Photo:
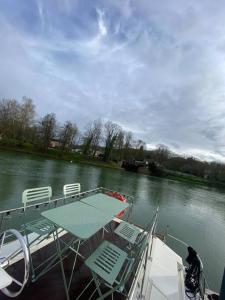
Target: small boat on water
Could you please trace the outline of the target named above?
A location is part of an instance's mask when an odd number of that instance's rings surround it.
[[[225,300],[223,288],[220,296],[210,290],[204,275],[203,265],[199,256],[194,249],[188,246],[188,255],[187,259],[189,266],[185,268],[183,260],[177,253],[166,244],[166,235],[157,233],[157,225],[159,208],[152,214],[152,218],[146,226],[142,227],[130,221],[133,204],[133,197],[100,187],[89,191],[81,192],[80,185],[76,183],[63,186],[63,197],[52,200],[52,187],[46,187],[24,190],[22,197],[22,207],[0,212],[0,300],[11,298],[26,299],[99,299],[140,299],[159,300],[216,299]],[[167,234],[168,237],[178,240],[171,235]]]

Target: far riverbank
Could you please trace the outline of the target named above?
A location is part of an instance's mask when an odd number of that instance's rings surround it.
[[[0,151],[11,152],[21,153],[25,154],[34,155],[46,158],[50,158],[50,159],[66,161],[72,163],[78,163],[90,165],[98,167],[110,168],[113,169],[122,170],[122,169],[117,163],[113,162],[106,162],[99,160],[101,159],[96,159],[84,156],[85,155],[68,152],[63,152],[58,150],[52,149],[48,149],[47,152],[41,152],[33,149],[29,149],[22,147],[12,147],[4,146],[0,145]]]
[[[110,161],[109,162],[105,162],[97,158],[88,157],[81,154],[74,153],[68,152],[63,152],[59,150],[55,149],[48,149],[47,152],[42,152],[35,149],[28,148],[24,147],[12,147],[0,145],[0,151],[9,152],[15,152],[17,153],[33,155],[46,158],[57,160],[66,161],[70,163],[77,163],[99,167],[107,168],[117,170],[124,170],[119,163],[114,162]],[[139,174],[148,176],[164,178],[170,180],[175,181],[202,186],[205,186],[221,188],[225,188],[225,183],[219,182],[213,182],[203,178],[183,173],[173,172],[169,170],[165,172],[160,176],[153,176],[147,169],[143,172],[141,171],[137,173]]]

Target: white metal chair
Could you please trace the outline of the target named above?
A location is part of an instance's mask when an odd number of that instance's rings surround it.
[[[154,215],[152,220],[147,224],[145,228],[141,229],[141,228],[125,221],[121,222],[118,227],[114,230],[114,233],[122,238],[128,242],[130,246],[138,243],[144,232],[149,232],[149,230],[151,230],[154,218],[155,219],[157,223],[158,207]]]
[[[30,260],[31,264],[32,278],[34,281],[36,277],[35,274],[35,269],[33,265],[32,260],[30,249],[31,245],[38,241],[39,243],[45,239],[51,234],[54,233],[55,229],[54,224],[45,218],[43,217],[27,222],[27,206],[41,200],[47,200],[48,203],[50,203],[52,196],[52,188],[49,186],[45,187],[42,187],[30,189],[27,189],[23,192],[22,197],[22,202],[24,206],[24,225],[26,240],[29,252]],[[29,241],[28,232],[32,233],[36,233],[37,237],[31,241]],[[39,201],[38,204],[40,203]]]
[[[25,190],[22,195],[22,202],[24,205],[24,211],[25,219],[26,217],[26,210],[28,202],[29,204],[45,199],[49,202],[51,201],[52,193],[52,188],[49,186],[45,187],[44,187],[29,189]],[[41,217],[41,218],[35,220],[28,223],[26,223],[26,219],[25,220],[25,224],[24,224],[26,229],[32,232],[34,232],[41,236],[48,234],[55,229],[52,223],[45,218]]]
[[[138,238],[138,237],[142,231],[140,228],[134,225],[124,221],[119,224],[119,225],[114,231],[114,233],[121,237],[121,238],[125,240],[130,244],[134,244],[137,242]]]
[[[149,234],[143,233],[141,238],[137,244],[133,246],[129,253],[122,250],[113,244],[107,241],[103,241],[100,245],[89,257],[85,262],[85,264],[91,271],[92,277],[93,277],[77,298],[77,300],[81,297],[90,285],[93,280],[95,283],[96,287],[89,300],[97,290],[98,294],[99,294],[97,299],[101,300],[106,298],[111,295],[113,300],[113,293],[115,292],[119,293],[123,295],[127,298],[126,284],[131,276],[134,274],[135,269],[140,261],[145,250],[148,245],[149,241]],[[100,288],[101,284],[106,286],[110,289],[104,293]]]
[[[65,199],[69,197],[72,197],[80,193],[81,189],[81,187],[80,183],[74,183],[72,184],[67,184],[63,186],[63,194]]]

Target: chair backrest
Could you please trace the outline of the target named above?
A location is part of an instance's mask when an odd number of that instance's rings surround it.
[[[67,184],[63,186],[63,193],[64,197],[71,196],[75,195],[76,194],[80,193],[81,189],[80,183],[74,183],[72,184]]]
[[[22,203],[24,204],[24,208],[26,208],[28,202],[29,203],[36,202],[36,201],[45,199],[49,201],[51,200],[52,194],[52,188],[49,186],[45,187],[41,187],[37,188],[29,189],[24,190],[24,191],[22,195]]]

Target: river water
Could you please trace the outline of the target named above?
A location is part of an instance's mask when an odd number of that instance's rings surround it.
[[[83,191],[101,186],[120,191],[134,196],[135,202],[132,217],[132,222],[145,226],[153,215],[158,202],[160,206],[158,230],[163,233],[169,224],[169,233],[184,241],[196,249],[199,253],[203,261],[206,277],[211,288],[219,292],[223,271],[225,264],[225,190],[219,190],[215,188],[201,187],[127,172],[102,168],[79,164],[71,164],[66,162],[47,159],[30,155],[26,155],[18,153],[12,153],[0,152],[0,210],[21,206],[21,195],[24,189],[50,185],[53,190],[53,196],[57,197],[62,195],[62,186],[67,183],[80,182]],[[173,240],[168,238],[168,244],[174,248],[178,253],[184,256],[187,254],[185,248]]]

